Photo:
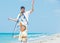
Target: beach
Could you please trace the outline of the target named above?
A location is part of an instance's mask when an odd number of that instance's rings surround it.
[[[60,43],[60,34],[53,34],[49,36],[43,36],[41,39],[41,37],[33,41],[27,43]]]
[[[26,43],[60,43],[60,33],[54,34],[47,34],[49,35],[45,34],[39,34],[35,33],[37,34],[28,34],[29,38],[28,37],[28,42]],[[4,34],[0,34],[0,42],[3,43],[21,43],[21,41],[19,41],[19,40],[12,37],[12,34],[7,33],[9,34],[5,33]]]
[[[38,37],[34,39],[29,39],[31,40],[26,43],[60,43],[60,34],[53,34],[51,35],[45,35]],[[16,42],[10,42],[13,43],[22,43],[18,41],[14,41]]]

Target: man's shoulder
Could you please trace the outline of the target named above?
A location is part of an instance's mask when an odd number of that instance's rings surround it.
[[[28,11],[25,11],[25,13],[28,13]]]
[[[24,12],[27,14],[31,13],[30,12],[30,10]]]
[[[28,14],[28,11],[25,11],[24,14]]]

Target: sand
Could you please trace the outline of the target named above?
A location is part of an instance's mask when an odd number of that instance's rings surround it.
[[[49,36],[45,36],[41,38],[39,38],[33,41],[27,43],[60,43],[60,34],[53,34]]]
[[[60,43],[60,34],[52,34],[52,35],[39,37],[34,40],[29,41],[26,43]],[[20,42],[14,42],[17,43],[22,43]]]

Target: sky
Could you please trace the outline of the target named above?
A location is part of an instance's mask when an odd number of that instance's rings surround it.
[[[29,34],[30,33],[34,32],[32,33],[60,33],[60,0],[35,0],[34,8],[34,12],[29,16],[29,22],[28,29]],[[0,33],[12,33],[14,28],[15,22],[13,22],[8,20],[9,17],[14,18],[16,18],[20,11],[20,7],[23,6],[27,7],[26,8],[26,11],[30,10],[32,6],[32,2],[31,4],[32,0],[0,0]],[[18,32],[19,31],[19,27],[18,29],[17,27],[15,32]]]

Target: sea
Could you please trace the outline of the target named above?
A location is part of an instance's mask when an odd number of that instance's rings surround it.
[[[22,43],[17,39],[19,38],[13,38],[13,37],[13,33],[0,33],[0,43]],[[32,41],[39,38],[40,37],[48,35],[49,35],[51,34],[43,33],[28,33],[28,41]],[[18,33],[15,33],[14,35],[18,35]]]

